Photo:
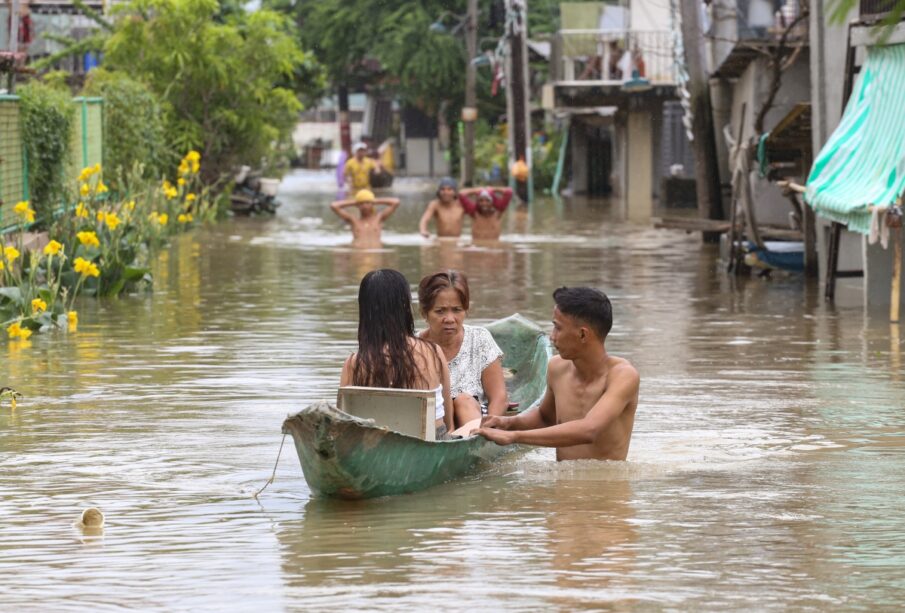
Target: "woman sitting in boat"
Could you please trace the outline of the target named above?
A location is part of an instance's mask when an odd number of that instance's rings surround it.
[[[358,351],[345,360],[341,376],[341,387],[349,385],[384,388],[434,390],[436,394],[436,416],[437,439],[445,438],[453,428],[452,410],[446,412],[445,407],[453,407],[450,395],[449,370],[444,353],[433,343],[418,338],[415,334],[410,285],[400,272],[388,268],[368,272],[361,281],[358,296],[359,310]]]
[[[470,293],[466,276],[460,271],[446,270],[425,277],[420,281],[418,293],[421,313],[428,326],[419,336],[440,346],[449,365],[451,393],[455,426],[459,428],[485,414],[502,415],[508,407],[508,397],[503,374],[501,350],[487,329],[464,324],[470,304]]]

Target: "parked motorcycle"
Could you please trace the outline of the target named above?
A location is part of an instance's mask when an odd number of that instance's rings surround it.
[[[280,183],[279,179],[262,177],[260,172],[256,171],[252,172],[250,166],[241,166],[234,179],[235,184],[231,196],[231,210],[238,215],[247,215],[263,213],[273,214],[280,205],[275,197]]]

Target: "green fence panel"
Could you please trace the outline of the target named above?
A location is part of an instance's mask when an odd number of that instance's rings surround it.
[[[15,96],[0,96],[0,230],[16,225],[18,220],[13,212],[13,208],[17,202],[28,198],[27,171],[27,164],[21,134],[19,111],[19,99]]]
[[[70,163],[71,167],[70,174],[74,183],[83,168],[103,162],[103,106],[101,98],[91,98],[79,97],[74,99],[76,110],[71,146]]]

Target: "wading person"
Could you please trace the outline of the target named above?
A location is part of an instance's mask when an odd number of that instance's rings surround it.
[[[410,286],[402,273],[391,269],[380,269],[366,273],[360,284],[358,299],[359,306],[358,351],[347,358],[342,369],[340,386],[348,385],[404,389],[434,390],[436,394],[436,417],[437,439],[445,438],[452,429],[452,412],[444,409],[452,406],[449,390],[449,369],[442,351],[434,344],[419,338],[415,335]]]
[[[380,248],[383,223],[399,207],[399,200],[395,198],[376,198],[370,190],[365,189],[358,191],[354,199],[335,201],[330,205],[333,212],[349,224],[353,235],[353,246],[363,248]],[[356,206],[359,212],[358,218],[344,209]],[[378,212],[377,207],[382,205],[386,207]]]
[[[460,190],[459,199],[465,212],[473,218],[472,225],[472,240],[498,240],[501,233],[501,219],[512,198],[512,190],[508,188],[473,188]],[[476,199],[472,200],[473,194],[477,194]]]
[[[436,220],[437,237],[460,237],[462,230],[465,212],[459,201],[456,182],[450,178],[443,178],[439,183],[435,199],[431,200],[419,222],[419,231],[423,237],[430,237],[428,226],[432,219]]]
[[[353,147],[353,156],[346,161],[344,167],[344,173],[347,183],[351,190],[371,189],[371,176],[372,172],[379,172],[380,168],[376,161],[367,156],[367,146],[362,142],[358,142]]]
[[[450,395],[453,403],[455,427],[459,428],[470,421],[479,419],[483,414],[502,415],[508,407],[508,397],[502,369],[502,351],[486,328],[464,324],[470,304],[470,293],[467,279],[463,273],[453,270],[447,270],[424,277],[419,283],[418,294],[420,311],[428,327],[419,336],[436,344],[441,348],[449,366],[450,378]]]
[[[554,292],[553,332],[550,339],[560,354],[549,361],[547,373],[547,390],[538,409],[527,411],[515,417],[490,416],[476,433],[502,445],[518,443],[557,448],[557,460],[598,459],[624,460],[628,452],[637,404],[640,378],[636,370],[627,360],[609,355],[605,348],[605,341],[612,324],[612,312],[610,302],[604,294],[595,289],[583,287],[569,288],[561,287]]]

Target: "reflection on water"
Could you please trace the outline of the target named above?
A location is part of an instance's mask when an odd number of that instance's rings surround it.
[[[0,608],[79,609],[154,608],[158,609],[449,608],[783,609],[894,608],[905,598],[905,537],[902,522],[905,431],[901,338],[897,327],[822,303],[818,291],[792,278],[733,280],[717,273],[716,253],[690,236],[620,222],[606,202],[566,201],[506,212],[503,240],[490,244],[422,239],[415,230],[432,185],[401,180],[402,207],[387,224],[383,250],[352,251],[348,232],[327,208],[334,194],[308,174],[284,181],[281,212],[274,219],[236,219],[179,239],[156,263],[154,293],[81,304],[78,334],[33,336],[30,348],[11,343],[0,350],[0,385],[11,385],[26,395],[16,410],[0,409]],[[607,290],[617,313],[609,349],[632,360],[643,374],[641,400],[629,462],[556,464],[548,449],[508,457],[488,473],[405,497],[352,503],[311,499],[292,450],[287,446],[275,480],[258,502],[250,496],[270,475],[284,415],[316,400],[334,397],[341,361],[355,347],[357,281],[373,267],[397,267],[412,281],[451,265],[469,272],[473,293],[472,321],[481,322],[517,311],[542,323],[549,322],[553,287],[589,283]],[[102,509],[107,519],[103,534],[83,534],[72,523],[90,505]]]

